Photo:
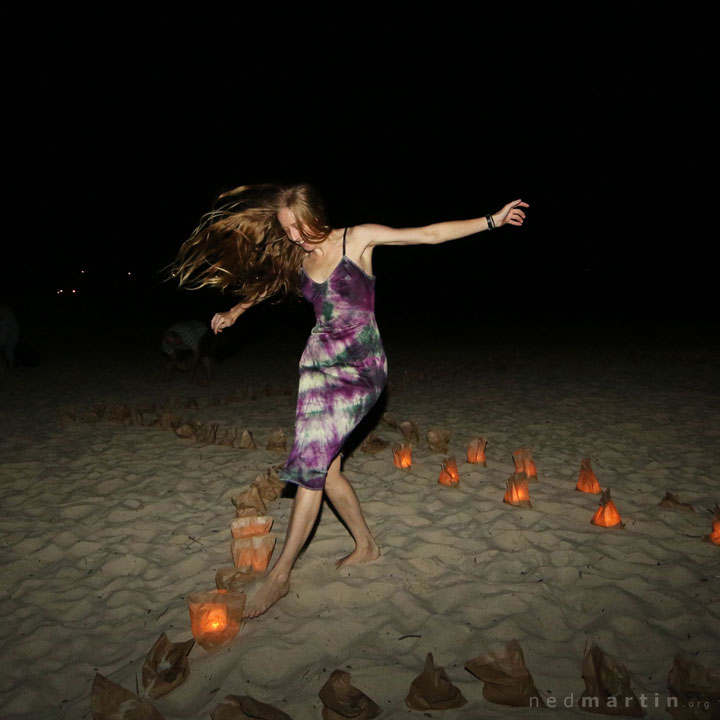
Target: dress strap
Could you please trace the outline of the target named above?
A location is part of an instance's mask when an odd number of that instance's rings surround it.
[[[348,228],[346,227],[343,234],[343,256],[345,256],[346,252],[346,238],[347,230]]]

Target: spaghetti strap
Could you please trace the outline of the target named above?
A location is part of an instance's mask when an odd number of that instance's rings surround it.
[[[346,252],[346,241],[347,227],[346,227],[343,234],[343,256],[345,256]]]

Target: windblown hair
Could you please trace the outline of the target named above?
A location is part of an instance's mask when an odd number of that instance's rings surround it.
[[[296,217],[299,232],[308,243],[319,243],[329,235],[331,228],[327,222],[323,203],[314,188],[305,184],[286,186],[261,184],[238,187],[219,196],[213,209],[202,217],[199,225],[181,247],[171,269],[171,277],[177,279],[180,286],[190,289],[213,287],[223,291],[229,290],[253,303],[270,296],[299,292],[299,271],[306,251],[290,240],[277,219],[277,212],[284,208],[290,209]]]

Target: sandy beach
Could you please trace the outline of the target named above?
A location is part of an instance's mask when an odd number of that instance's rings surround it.
[[[263,616],[247,622],[230,645],[210,653],[195,645],[190,655],[190,676],[179,688],[152,703],[167,720],[207,718],[226,695],[250,695],[300,720],[322,717],[318,692],[335,668],[349,671],[354,685],[378,703],[386,720],[421,715],[404,705],[408,691],[430,652],[468,702],[460,708],[424,713],[428,717],[476,718],[587,717],[575,706],[584,689],[581,671],[584,649],[592,643],[628,668],[635,693],[647,695],[647,717],[665,717],[666,677],[678,652],[716,671],[720,666],[720,548],[701,540],[711,529],[711,508],[719,501],[720,389],[717,351],[669,344],[511,342],[468,339],[451,330],[441,346],[386,334],[391,387],[367,427],[392,444],[403,440],[399,432],[380,420],[383,413],[418,424],[420,438],[409,471],[394,467],[390,447],[371,455],[356,446],[344,463],[383,553],[378,562],[335,570],[334,561],[352,550],[352,540],[327,504],[294,573],[290,594]],[[64,350],[47,342],[40,363],[1,374],[3,435],[0,472],[3,494],[0,534],[4,555],[1,634],[3,719],[90,718],[90,692],[97,672],[140,696],[143,659],[163,631],[176,643],[191,638],[187,594],[213,587],[217,567],[231,565],[229,525],[236,512],[229,498],[286,458],[282,451],[264,450],[273,429],[281,428],[292,441],[297,362],[303,339],[270,334],[246,341],[242,351],[219,362],[212,387],[195,387],[185,375],[165,384],[154,344],[137,342],[142,351],[125,351],[122,344]],[[67,409],[86,410],[99,403],[149,408],[170,407],[191,421],[251,431],[259,449],[249,450],[184,440],[171,430],[126,422],[68,420]],[[470,659],[498,649],[516,638],[538,689],[553,710],[507,707],[483,699],[483,684],[463,667]],[[575,491],[581,459],[588,457],[603,489],[609,488],[626,527],[607,529],[590,524],[599,497]],[[502,501],[515,449],[531,448],[539,479],[530,485],[532,508],[512,507]],[[284,537],[292,500],[291,489],[268,508],[279,538]],[[466,442],[477,435],[487,439],[487,467],[466,463]],[[441,461],[455,455],[461,479],[457,488],[437,484]],[[448,453],[431,452],[424,437],[431,427],[450,431]],[[667,491],[695,508],[694,514],[658,506]]]

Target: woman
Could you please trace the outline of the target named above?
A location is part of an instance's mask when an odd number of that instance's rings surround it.
[[[381,554],[364,518],[358,498],[340,469],[340,452],[345,440],[379,398],[387,377],[386,360],[374,315],[374,279],[371,262],[373,249],[379,245],[437,244],[505,225],[522,226],[528,204],[516,199],[494,214],[475,219],[437,223],[419,228],[399,229],[369,224],[335,230],[328,225],[321,200],[309,185],[286,186],[243,186],[221,196],[219,208],[206,216],[188,241],[182,246],[174,273],[181,283],[192,287],[215,286],[221,289],[236,285],[245,299],[226,312],[215,314],[210,325],[215,334],[234,324],[246,310],[268,297],[293,290],[299,292],[314,305],[317,320],[300,362],[300,375],[294,444],[280,478],[298,485],[282,553],[264,581],[247,600],[245,615],[252,618],[262,614],[289,591],[290,571],[317,518],[324,491],[352,534],[356,548],[336,566],[375,560]]]

